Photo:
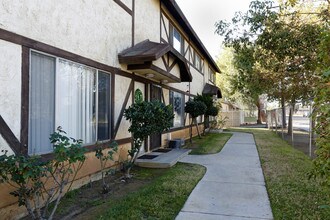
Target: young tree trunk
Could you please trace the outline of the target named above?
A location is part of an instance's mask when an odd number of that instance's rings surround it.
[[[293,115],[292,111],[292,107],[290,107],[289,114],[288,126],[288,130],[287,134],[290,135],[292,135],[292,113]]]
[[[198,134],[199,138],[202,138],[200,134],[199,127],[198,128],[197,118],[194,118],[193,120],[196,126],[196,127]]]
[[[256,103],[256,105],[258,109],[258,113],[257,124],[262,124],[261,115],[261,107],[260,100],[259,97]]]
[[[192,143],[192,132],[193,122],[193,118],[191,119],[190,128],[190,143]]]
[[[285,103],[285,99],[282,95],[281,100],[282,114],[282,120],[283,128],[286,128],[287,127],[286,120],[286,114]]]
[[[203,132],[202,135],[205,136],[206,124],[207,124],[206,119],[206,115],[204,115],[204,119],[203,126],[204,124],[203,128]]]
[[[292,103],[290,107],[289,115],[288,130],[288,135],[293,135],[293,116],[295,109],[295,103]]]

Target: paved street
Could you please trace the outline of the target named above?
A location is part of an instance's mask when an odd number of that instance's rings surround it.
[[[309,117],[297,116],[293,116],[293,129],[297,129],[307,131],[308,133],[309,129],[309,119],[310,121]],[[288,124],[288,117],[286,117],[287,122]]]

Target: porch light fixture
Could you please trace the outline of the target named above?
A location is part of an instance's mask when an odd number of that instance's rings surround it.
[[[150,73],[149,73],[145,75],[147,79],[148,78],[153,78],[154,76],[154,74]]]
[[[160,83],[164,84],[168,83],[168,80],[166,79],[160,81],[162,82]]]

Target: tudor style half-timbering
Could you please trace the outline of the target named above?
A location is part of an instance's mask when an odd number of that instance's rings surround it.
[[[174,106],[175,117],[173,121],[173,128],[168,132],[150,137],[141,154],[166,145],[170,138],[189,138],[189,118],[184,112],[184,104],[190,97],[203,93],[221,97],[220,91],[214,84],[216,72],[220,71],[174,0],[110,0],[88,1],[76,0],[64,1],[41,0],[25,1],[2,1],[0,11],[0,150],[7,150],[11,153],[30,155],[37,154],[47,158],[53,152],[48,137],[60,125],[70,136],[83,139],[85,148],[94,150],[96,141],[108,141],[115,140],[121,145],[118,158],[125,159],[127,150],[131,145],[131,135],[128,131],[129,123],[123,117],[124,109],[132,104],[134,91],[138,88],[142,91],[145,100],[158,100]],[[17,206],[15,198],[8,195],[10,188],[5,184],[0,186],[0,215],[5,218],[23,213]],[[96,161],[91,151],[75,186],[85,184],[90,175],[97,177],[99,167],[94,165]]]

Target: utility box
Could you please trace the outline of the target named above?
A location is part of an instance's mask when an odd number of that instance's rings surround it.
[[[169,143],[169,148],[175,149],[173,148],[179,148],[184,145],[185,141],[184,143],[184,139],[172,139],[174,140],[170,140]]]

